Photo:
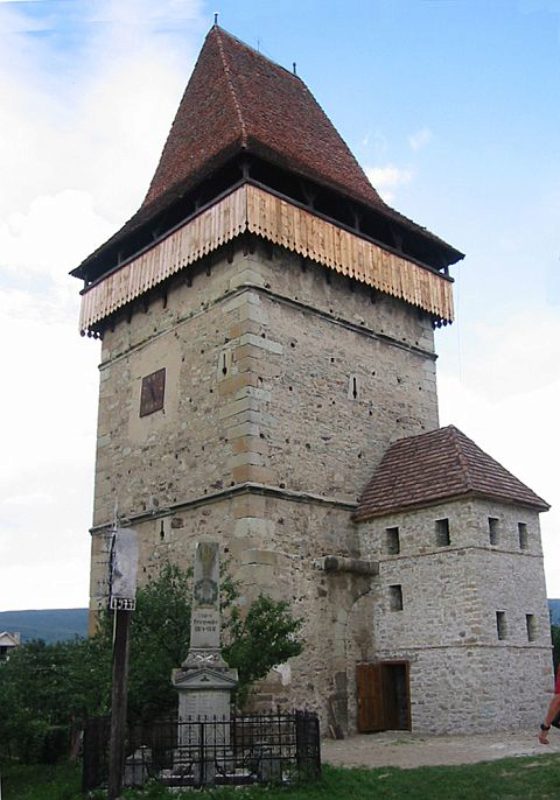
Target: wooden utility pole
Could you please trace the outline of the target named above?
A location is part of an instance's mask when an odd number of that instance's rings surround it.
[[[114,633],[112,667],[112,692],[109,755],[108,800],[116,800],[119,796],[122,788],[125,754],[125,747],[127,712],[127,700],[129,637],[130,622],[132,611],[122,610],[114,610]]]
[[[110,608],[114,611],[111,720],[109,753],[108,800],[117,800],[121,793],[125,760],[125,751],[127,716],[127,695],[130,622],[135,606],[136,583],[138,559],[138,543],[136,533],[129,529],[116,528],[114,532],[111,551],[111,575]]]

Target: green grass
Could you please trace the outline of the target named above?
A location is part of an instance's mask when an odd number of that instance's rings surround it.
[[[75,764],[49,765],[38,764],[27,766],[17,764],[3,765],[0,768],[2,792],[2,800],[74,800],[82,797],[80,793],[81,777],[81,767]]]
[[[471,765],[443,767],[427,767],[411,770],[384,768],[371,770],[335,768],[324,766],[322,779],[315,783],[293,787],[253,787],[246,789],[222,788],[197,792],[188,791],[180,794],[168,795],[162,787],[151,786],[141,790],[126,790],[123,795],[128,800],[162,800],[166,798],[195,798],[199,800],[326,800],[445,800],[511,800],[518,797],[527,800],[557,800],[560,796],[560,755],[545,755],[531,758],[517,758]],[[83,800],[80,790],[80,767],[69,765],[49,767],[39,765],[30,767],[15,766],[5,767],[2,773],[2,800]],[[91,797],[105,797],[102,792]]]

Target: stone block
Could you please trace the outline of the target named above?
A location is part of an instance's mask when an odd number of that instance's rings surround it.
[[[229,457],[227,463],[228,466],[232,471],[236,468],[245,465],[263,466],[266,462],[260,453],[249,450]]]
[[[233,440],[246,437],[259,438],[261,427],[260,425],[250,421],[239,421],[236,416],[227,421],[232,426],[227,428],[227,435],[229,440]]]
[[[261,336],[257,336],[251,333],[245,333],[239,337],[239,342],[240,346],[249,345],[259,350],[263,350],[269,353],[279,355],[283,353],[283,347],[281,343]]]
[[[265,454],[268,452],[268,447],[266,441],[258,436],[245,436],[241,438],[235,438],[231,443],[231,449],[234,454],[250,452]]]
[[[279,554],[276,552],[271,550],[249,549],[244,554],[243,563],[247,565],[254,564],[259,564],[271,566],[276,566],[279,561]]]
[[[241,286],[245,285],[264,286],[265,281],[259,270],[247,266],[247,268],[240,270],[234,275],[231,277],[229,285],[231,290]]]
[[[249,482],[262,484],[266,485],[271,483],[273,479],[273,473],[268,469],[262,466],[254,466],[250,464],[238,465],[231,470],[232,477],[236,482],[241,483]]]

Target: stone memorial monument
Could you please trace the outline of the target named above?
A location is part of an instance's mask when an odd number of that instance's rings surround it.
[[[217,723],[209,726],[204,736],[206,782],[210,782],[219,751],[224,755],[229,743],[229,728],[231,693],[236,687],[238,682],[237,671],[228,667],[221,654],[220,633],[219,550],[218,544],[214,542],[199,542],[196,548],[195,557],[191,614],[191,634],[189,652],[181,667],[173,672],[172,681],[179,694],[178,722],[179,720],[178,755],[199,743],[199,728],[184,723],[200,722]]]

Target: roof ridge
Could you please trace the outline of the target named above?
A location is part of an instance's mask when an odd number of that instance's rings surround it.
[[[317,105],[326,118],[330,120],[321,103],[314,97],[301,77],[249,45],[216,24],[212,27],[216,29],[220,53],[226,74],[227,82],[230,89],[241,126],[243,147],[248,147],[247,131],[241,110],[241,106],[238,100],[223,46],[222,35],[233,41],[238,46],[252,53],[259,58],[265,60],[275,68],[283,71],[289,78],[294,79],[300,84],[302,88]],[[389,208],[369,179],[364,169],[345,140],[341,135],[337,128],[333,125],[335,131],[354,165],[363,176],[381,205]]]
[[[225,52],[221,36],[222,30],[218,25],[213,26],[216,32],[218,47],[223,66],[227,84],[231,94],[234,107],[240,124],[242,141],[241,143],[243,148],[247,148],[248,141],[246,125],[241,111],[241,107],[235,91],[230,69],[226,59]]]
[[[458,461],[461,466],[465,479],[467,491],[474,491],[474,484],[471,475],[469,462],[463,451],[461,439],[457,434],[462,433],[454,425],[447,426],[448,436],[451,441],[457,456]]]
[[[229,39],[233,40],[237,45],[249,51],[260,58],[268,61],[273,66],[285,72],[288,76],[305,85],[305,83],[299,75],[264,53],[260,50],[245,42],[221,26],[217,24],[212,26],[218,29],[220,33],[225,35]]]
[[[364,168],[360,163],[344,137],[343,137],[336,126],[331,122],[343,145],[354,164],[361,173],[372,190],[377,200],[383,208],[389,209],[395,213],[400,214],[400,212],[397,212],[385,202],[369,178]],[[313,95],[313,98],[320,109],[330,121],[330,119],[323,108],[322,104]],[[306,84],[302,80],[302,83],[306,91],[310,93],[310,92]]]

